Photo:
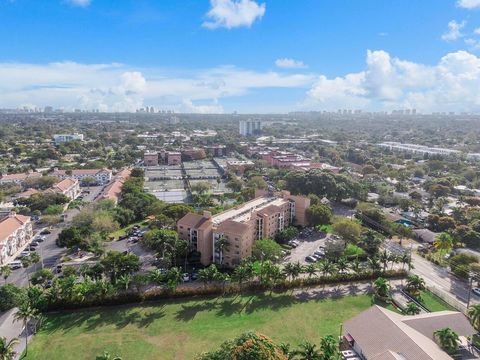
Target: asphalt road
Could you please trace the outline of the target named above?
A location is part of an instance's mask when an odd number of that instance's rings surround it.
[[[64,228],[68,226],[74,216],[79,213],[79,209],[69,209],[64,213],[67,215],[65,223],[60,223],[51,229],[51,234],[46,235],[46,240],[40,243],[36,251],[41,256],[41,262],[28,268],[23,268],[14,270],[7,280],[10,283],[16,284],[18,286],[27,286],[30,274],[43,267],[48,268],[54,267],[67,252],[67,248],[61,248],[56,245],[56,240],[59,234]],[[103,187],[90,187],[90,194],[84,197],[84,202],[93,202]],[[43,227],[34,227],[34,234],[40,232]],[[82,188],[83,191],[86,188]]]

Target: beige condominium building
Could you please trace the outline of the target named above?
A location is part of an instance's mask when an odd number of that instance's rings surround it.
[[[250,256],[254,242],[259,239],[273,238],[286,227],[290,225],[306,226],[306,220],[305,213],[310,204],[310,200],[305,197],[295,196],[286,191],[275,193],[257,192],[256,198],[246,203],[213,216],[208,211],[201,215],[189,213],[177,222],[177,230],[180,238],[188,241],[191,248],[201,253],[201,264],[206,265],[213,263],[229,267],[233,267],[239,264],[241,260]],[[222,237],[226,241],[219,241]],[[227,244],[222,246],[222,242]]]

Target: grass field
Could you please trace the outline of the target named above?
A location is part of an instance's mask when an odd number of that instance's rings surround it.
[[[448,310],[456,310],[453,308],[444,301],[434,294],[428,291],[422,291],[420,296],[422,300],[421,302],[426,308],[432,312]]]
[[[271,337],[278,342],[286,342],[295,346],[307,339],[318,344],[321,337],[330,334],[338,334],[343,321],[368,308],[371,304],[371,299],[368,295],[350,296],[334,299],[310,300],[299,300],[289,294],[242,296],[204,300],[188,300],[136,306],[107,308],[49,315],[44,326],[32,341],[27,356],[23,359],[34,360],[89,360],[94,358],[105,350],[126,360],[161,359],[193,359],[197,353],[214,349],[225,340],[232,338],[246,331],[258,331]]]

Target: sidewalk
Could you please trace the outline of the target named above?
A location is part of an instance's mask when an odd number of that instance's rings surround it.
[[[4,313],[0,316],[0,337],[5,337],[9,341],[14,338],[18,338],[19,342],[15,347],[16,356],[15,359],[19,359],[25,349],[25,338],[23,332],[23,323],[20,321],[14,321],[14,317],[17,310],[16,308],[8,311]],[[29,336],[29,340],[32,338]]]

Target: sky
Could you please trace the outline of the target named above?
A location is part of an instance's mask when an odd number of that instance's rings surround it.
[[[480,0],[145,0],[0,0],[0,108],[52,106],[69,110],[133,111],[145,106],[180,112],[205,113],[284,113],[292,111],[355,109],[374,111],[414,108],[419,112],[448,111],[480,112]]]

